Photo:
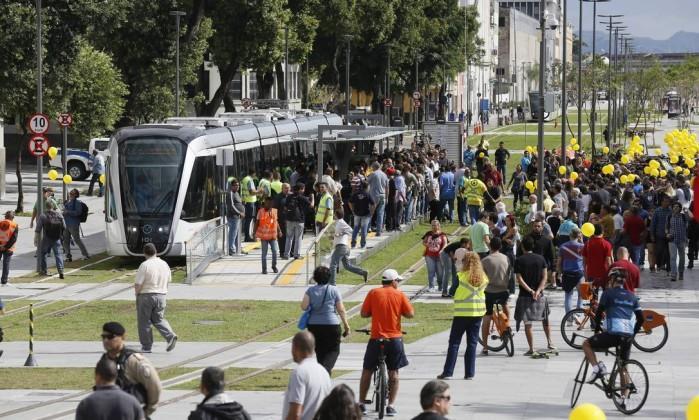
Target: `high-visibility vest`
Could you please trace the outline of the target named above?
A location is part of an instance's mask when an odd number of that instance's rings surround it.
[[[267,179],[263,178],[259,180],[258,188],[258,192],[263,199],[271,196],[271,183]]]
[[[249,184],[252,183],[254,188],[254,182],[251,176],[247,175],[249,176],[244,177],[241,183],[241,198],[244,203],[254,203],[257,201],[257,197],[255,194],[251,194],[249,190]]]
[[[263,208],[258,211],[258,220],[256,236],[262,240],[273,240],[277,239],[278,223],[277,209],[271,208],[268,210]]]
[[[270,182],[270,187],[274,194],[278,194],[281,193],[282,189],[282,182],[278,180],[277,180]]]
[[[481,206],[483,202],[483,193],[486,188],[484,183],[478,179],[472,178],[467,180],[465,184],[465,192],[467,200],[467,205],[474,205]]]
[[[484,283],[479,287],[475,287],[468,283],[469,272],[460,272],[457,274],[459,281],[459,285],[454,296],[454,317],[477,317],[482,316],[486,313],[485,296],[485,286],[487,283],[487,279],[484,279]]]
[[[15,222],[7,219],[3,219],[5,220],[0,221],[0,246],[7,244],[16,231],[18,226]],[[13,244],[12,248],[7,249],[7,251],[15,252],[15,248]]]
[[[334,210],[334,204],[332,196],[327,192],[321,197],[316,214],[315,221],[318,222],[323,223],[326,216],[326,212],[330,212],[330,215],[328,219],[328,223],[334,220],[333,219],[332,213]]]

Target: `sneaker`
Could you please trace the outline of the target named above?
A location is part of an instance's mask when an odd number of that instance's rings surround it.
[[[267,274],[267,270],[263,270],[262,273],[263,274]]]
[[[175,334],[168,342],[168,344],[166,350],[168,352],[172,351],[175,347],[177,342],[178,337]]]
[[[447,380],[452,378],[452,376],[451,375],[441,374],[437,376],[437,379],[443,380]]]
[[[59,273],[59,279],[64,279],[64,273]]]
[[[483,356],[488,356],[489,354],[489,350],[484,348],[481,352],[480,354]]]
[[[287,256],[281,256],[280,259],[283,260],[287,260],[290,258]]]
[[[534,355],[534,351],[533,350],[529,350],[522,355],[526,356],[530,356]]]
[[[273,267],[272,270],[274,273],[278,273],[278,269],[275,267]]]
[[[390,406],[387,406],[386,409],[386,416],[393,417],[397,415],[397,411],[394,407]]]
[[[361,412],[363,416],[367,415],[367,411],[366,406],[364,403],[360,403],[359,406]]]
[[[678,277],[678,280],[682,281],[683,279],[683,273],[680,273]]]
[[[603,362],[599,362],[598,365],[594,366],[592,371],[591,378],[588,382],[590,384],[594,383],[597,379],[600,379],[607,375],[607,369]]]
[[[70,262],[74,261],[72,259],[72,257],[66,257],[65,262]]]

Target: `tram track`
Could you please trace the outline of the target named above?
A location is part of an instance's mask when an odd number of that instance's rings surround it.
[[[292,325],[296,321],[290,321],[279,325],[267,331],[243,341],[232,344],[156,369],[160,372],[198,362],[220,354],[258,341]],[[36,403],[5,412],[0,412],[0,418],[29,412],[36,409],[65,402],[89,394],[93,390],[83,390],[47,401]],[[420,246],[422,246],[422,242],[417,242],[381,268],[369,278],[368,282],[355,285],[343,295],[343,300],[346,300],[367,286],[372,286],[371,281],[379,278],[385,269],[390,267]],[[266,348],[253,353],[231,359],[215,366],[225,370],[236,364],[255,358],[276,350],[292,339],[291,335]],[[290,358],[227,380],[227,384],[236,384],[263,374],[269,371],[282,368],[292,363],[294,359]],[[163,388],[168,388],[200,378],[203,367],[187,373],[162,381]],[[200,394],[199,391],[193,391],[159,402],[158,407],[169,405]],[[75,412],[75,408],[39,418],[40,420],[57,419],[71,415]],[[407,276],[419,270],[424,264],[424,259],[420,259],[400,274]],[[359,312],[363,303],[359,303],[347,310],[348,319],[354,318]],[[426,292],[427,285],[414,292],[408,297],[412,302]],[[67,308],[64,308],[42,316],[54,315],[83,305],[89,302],[82,302]],[[453,237],[458,236],[464,228],[460,227],[449,236]],[[98,298],[100,300],[122,292],[123,289]]]

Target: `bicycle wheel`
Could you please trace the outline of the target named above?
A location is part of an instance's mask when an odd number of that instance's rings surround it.
[[[667,324],[665,323],[661,325],[663,326],[652,329],[647,333],[642,329],[636,334],[633,341],[633,345],[638,349],[645,352],[655,352],[662,348],[666,343],[668,339],[669,331]]]
[[[649,382],[647,373],[642,364],[634,360],[629,360],[622,363],[622,367],[618,367],[612,372],[609,382],[609,386],[612,396],[612,400],[619,411],[628,415],[638,412],[643,406],[647,398],[649,387]]]
[[[561,322],[561,332],[563,340],[571,347],[577,349],[581,349],[583,341],[594,334],[594,328],[593,321],[586,311],[586,309],[578,308],[566,313]]]
[[[379,384],[378,389],[377,410],[379,419],[383,419],[385,414],[386,404],[388,396],[388,378],[387,369],[385,364],[381,364],[379,370]]]
[[[580,367],[576,376],[574,379],[573,388],[571,396],[571,408],[573,408],[576,404],[580,395],[583,386],[586,380],[589,364],[585,358],[583,358]]]
[[[513,357],[514,355],[514,346],[513,335],[512,331],[509,327],[505,333],[506,351],[506,352],[509,357]]]

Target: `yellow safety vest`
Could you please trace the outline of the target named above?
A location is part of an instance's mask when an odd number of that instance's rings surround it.
[[[460,272],[457,274],[459,281],[459,285],[454,296],[454,317],[477,317],[482,316],[486,313],[485,296],[485,287],[487,284],[487,278],[480,287],[475,287],[468,283],[469,272]]]
[[[326,212],[330,211],[330,215],[328,219],[328,223],[332,222],[333,220],[332,212],[334,211],[334,204],[332,196],[327,191],[321,198],[318,207],[315,219],[316,222],[323,223],[326,216]],[[329,198],[329,206],[326,206],[326,202],[327,204]]]
[[[467,180],[465,184],[465,192],[467,199],[467,205],[474,205],[481,206],[483,203],[483,193],[487,188],[483,182],[476,178],[472,178]]]
[[[258,189],[258,194],[259,192],[261,198],[265,198],[271,196],[271,183],[267,179],[263,178],[259,180]]]
[[[244,177],[241,183],[241,198],[244,203],[255,203],[257,200],[257,195],[249,193],[249,184],[252,183],[254,189],[254,182],[252,178],[248,175],[249,176]]]
[[[281,193],[282,189],[282,182],[278,180],[275,180],[270,183],[271,190],[276,194],[277,194]]]

